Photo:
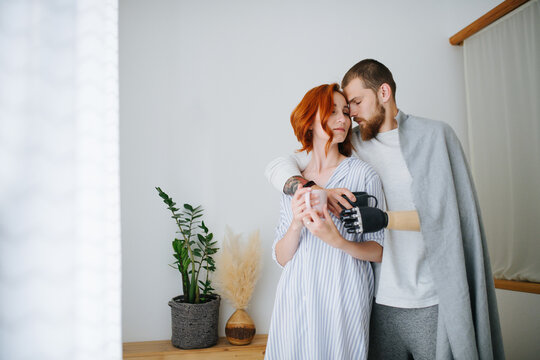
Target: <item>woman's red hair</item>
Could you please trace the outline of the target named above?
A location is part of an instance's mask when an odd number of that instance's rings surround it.
[[[339,88],[338,83],[321,85],[310,90],[306,93],[302,100],[293,111],[291,115],[291,123],[298,141],[302,144],[302,148],[297,152],[305,151],[309,152],[313,150],[313,132],[309,129],[314,123],[318,111],[321,119],[321,125],[324,130],[330,137],[325,148],[327,154],[333,139],[333,134],[331,130],[327,125],[328,119],[333,112],[334,104],[333,96],[334,92],[339,93],[345,97]],[[350,126],[346,139],[338,145],[339,152],[346,156],[350,156],[352,152],[352,146],[350,138],[351,131]]]

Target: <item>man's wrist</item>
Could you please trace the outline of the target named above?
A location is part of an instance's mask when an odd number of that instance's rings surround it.
[[[308,180],[300,176],[294,176],[290,178],[289,178],[285,184],[283,190],[283,192],[287,195],[294,195],[299,185],[305,186],[306,183],[308,183]]]

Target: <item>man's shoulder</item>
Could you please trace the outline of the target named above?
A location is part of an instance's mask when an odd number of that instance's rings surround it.
[[[406,124],[413,124],[418,126],[419,125],[425,127],[437,129],[442,129],[449,126],[448,124],[442,121],[421,117],[414,115],[408,115],[407,119],[405,123]]]
[[[445,134],[449,132],[453,133],[453,130],[449,124],[443,121],[425,118],[413,115],[408,115],[406,121],[401,125],[405,128],[410,128],[416,131],[432,132],[433,133]]]

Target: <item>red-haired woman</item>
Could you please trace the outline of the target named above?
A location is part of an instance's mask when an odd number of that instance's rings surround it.
[[[266,352],[266,359],[367,359],[370,312],[374,288],[374,278],[370,262],[381,262],[384,231],[365,234],[351,234],[346,231],[344,224],[324,207],[321,215],[305,205],[305,194],[311,191],[309,187],[299,188],[293,196],[281,195],[281,215],[273,247],[273,259],[284,269],[277,288]],[[351,125],[347,103],[337,84],[319,86],[308,91],[290,117],[295,134],[302,145],[301,151],[312,152],[311,159],[302,176],[326,188],[346,188],[352,191],[363,191],[376,197],[383,211],[385,202],[380,179],[371,166],[351,155],[350,129]]]

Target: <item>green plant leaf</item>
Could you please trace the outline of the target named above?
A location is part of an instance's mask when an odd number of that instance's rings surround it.
[[[175,252],[180,254],[181,252],[182,244],[180,240],[176,239],[172,242],[172,245]]]
[[[203,220],[202,223],[200,226],[201,229],[206,233],[208,233],[208,229],[205,224]]]

